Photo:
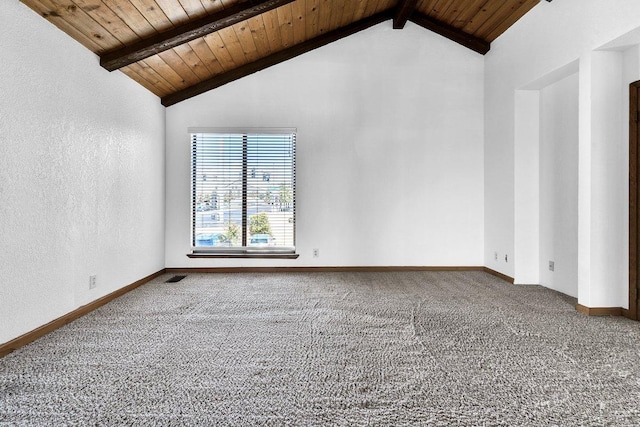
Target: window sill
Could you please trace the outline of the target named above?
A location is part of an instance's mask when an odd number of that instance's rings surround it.
[[[186,256],[192,258],[241,258],[248,259],[246,258],[269,259],[297,259],[300,255],[292,252],[291,254],[287,253],[280,254],[274,253],[191,253]]]

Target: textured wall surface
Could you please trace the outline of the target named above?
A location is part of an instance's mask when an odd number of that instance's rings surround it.
[[[100,68],[93,54],[17,1],[2,1],[0,5],[0,50],[3,56],[0,80],[0,343],[10,340],[74,309],[163,268],[164,261],[164,110],[157,98],[119,72],[109,73]],[[97,275],[97,288],[89,290],[89,275]]]
[[[393,30],[389,21],[350,37],[174,106],[167,108],[167,192],[166,267],[237,265],[275,265],[275,261],[253,260],[194,260],[185,257],[189,251],[190,149],[187,127],[294,127],[298,128],[297,149],[297,243],[300,259],[283,261],[279,265],[367,266],[372,265],[483,265],[483,56],[410,23],[401,31]],[[320,248],[320,258],[312,258],[313,248]]]

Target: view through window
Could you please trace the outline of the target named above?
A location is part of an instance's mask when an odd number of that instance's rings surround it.
[[[192,247],[194,252],[245,253],[256,252],[295,253],[295,131],[278,131],[244,132],[191,132],[192,150]]]

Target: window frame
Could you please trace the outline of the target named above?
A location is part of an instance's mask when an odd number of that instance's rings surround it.
[[[190,150],[190,171],[189,175],[190,183],[190,243],[191,251],[186,255],[191,258],[276,258],[291,259],[298,258],[296,243],[296,144],[297,128],[212,128],[190,127],[188,130]],[[194,174],[196,170],[196,157],[194,147],[194,134],[242,135],[245,142],[250,135],[292,135],[293,139],[292,160],[291,172],[292,200],[291,204],[292,208],[293,247],[251,247],[247,246],[227,247],[196,247],[196,219],[197,203],[195,193],[197,186]],[[247,234],[246,238],[249,239],[248,230],[248,220],[246,198],[248,189],[243,187],[242,221],[242,228]],[[250,172],[246,167],[247,146],[243,143],[243,180],[245,183]]]

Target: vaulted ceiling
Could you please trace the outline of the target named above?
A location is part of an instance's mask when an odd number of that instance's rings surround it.
[[[161,98],[163,104],[168,106],[281,62],[388,20],[400,31],[408,20],[482,54],[488,52],[493,41],[541,0],[20,0],[28,6],[99,56],[101,65],[109,71],[120,70]]]

